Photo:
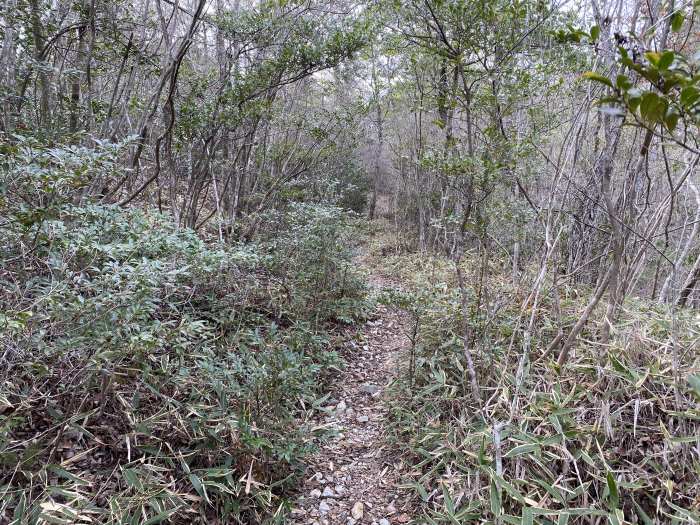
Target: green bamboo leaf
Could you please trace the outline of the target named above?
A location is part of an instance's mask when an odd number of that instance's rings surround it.
[[[190,474],[189,477],[190,481],[198,495],[203,498],[209,503],[209,499],[206,490],[202,483],[202,482],[198,476],[194,474]]]
[[[62,478],[67,479],[79,485],[88,485],[91,484],[87,481],[74,475],[57,465],[48,465],[47,469]]]
[[[423,501],[428,501],[429,497],[427,492],[421,483],[416,483],[412,485],[415,490],[416,490]]]
[[[687,380],[692,390],[693,395],[700,401],[700,375],[690,375]]]
[[[455,511],[453,502],[451,497],[450,496],[449,491],[445,485],[442,486],[442,488],[444,501],[448,512],[450,515],[454,515]]]
[[[637,516],[641,521],[644,525],[653,525],[653,521],[648,515],[634,499],[633,503],[635,507]]]
[[[492,514],[497,517],[503,514],[503,510],[501,502],[501,497],[500,490],[493,479],[491,479],[490,486],[490,505]]]
[[[179,510],[179,507],[174,507],[176,508],[169,509],[160,513],[145,521],[144,521],[142,525],[153,525],[161,523],[165,521]]]
[[[523,444],[525,445],[520,445],[513,448],[506,452],[503,457],[506,458],[511,458],[519,455],[526,454],[531,452],[540,450],[540,446],[536,444]]]
[[[608,471],[606,478],[609,492],[609,504],[612,509],[616,509],[619,504],[619,494],[617,485],[612,472]]]

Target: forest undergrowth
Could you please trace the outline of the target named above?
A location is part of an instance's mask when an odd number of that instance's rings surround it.
[[[374,264],[404,283],[404,290],[386,296],[384,300],[409,312],[412,347],[392,391],[390,437],[414,466],[406,483],[413,491],[426,523],[473,523],[545,524],[588,523],[697,523],[700,519],[698,440],[700,433],[700,387],[697,349],[700,342],[700,325],[696,310],[672,310],[666,306],[629,297],[620,320],[608,344],[599,343],[604,308],[600,308],[586,327],[568,365],[560,367],[548,347],[557,334],[557,325],[573,325],[586,305],[585,293],[575,287],[563,286],[557,305],[552,299],[539,302],[534,313],[524,284],[535,268],[527,268],[515,283],[507,261],[490,254],[486,277],[478,277],[478,254],[469,252],[460,263],[468,282],[466,289],[470,306],[481,296],[481,308],[468,308],[466,333],[462,298],[453,259],[408,250],[396,231],[377,234],[372,250]],[[465,336],[473,353],[478,395],[473,392],[465,357]],[[526,333],[525,320],[532,314],[536,320],[532,333]]]
[[[226,244],[205,241],[192,230],[175,227],[170,219],[158,214],[106,205],[73,205],[82,177],[113,168],[113,152],[26,144],[5,155],[8,192],[36,184],[31,209],[24,200],[7,202],[2,248],[0,324],[4,332],[0,352],[0,523],[241,523],[284,522],[288,490],[293,488],[311,448],[308,428],[298,423],[303,412],[318,409],[325,381],[342,364],[335,350],[343,339],[342,328],[366,316],[365,282],[349,261],[354,219],[341,208],[294,203],[265,217],[256,243]]]

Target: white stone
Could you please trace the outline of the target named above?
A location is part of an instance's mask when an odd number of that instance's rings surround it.
[[[358,500],[353,506],[351,510],[351,515],[353,519],[358,520],[362,519],[362,518],[364,514],[364,506],[363,502],[359,501]]]

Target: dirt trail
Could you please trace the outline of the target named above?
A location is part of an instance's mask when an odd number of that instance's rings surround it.
[[[302,495],[297,501],[289,523],[301,525],[355,525],[366,524],[383,525],[408,523],[411,518],[398,486],[402,466],[399,460],[384,443],[386,412],[382,398],[385,390],[395,375],[399,356],[409,343],[406,335],[404,314],[379,305],[373,319],[360,329],[360,339],[349,344],[344,353],[347,366],[335,382],[331,394],[333,401],[330,413],[319,417],[315,424],[337,429],[337,435],[321,445],[308,470],[311,474],[302,487]],[[370,277],[371,286],[376,289],[396,287],[390,279],[376,274]]]

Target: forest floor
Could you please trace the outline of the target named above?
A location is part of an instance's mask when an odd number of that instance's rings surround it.
[[[335,432],[332,438],[322,443],[308,470],[311,474],[305,481],[289,522],[300,525],[383,525],[407,523],[411,521],[410,506],[400,486],[401,475],[405,467],[385,439],[388,416],[384,401],[384,394],[397,372],[401,357],[410,343],[407,335],[405,313],[379,304],[371,320],[359,329],[359,333],[345,348],[343,357],[346,365],[331,390],[331,402],[326,413],[319,416],[315,422],[318,428],[323,427]],[[370,287],[376,291],[398,287],[398,282],[372,268],[369,277]],[[364,256],[359,258],[358,263],[370,269]]]

